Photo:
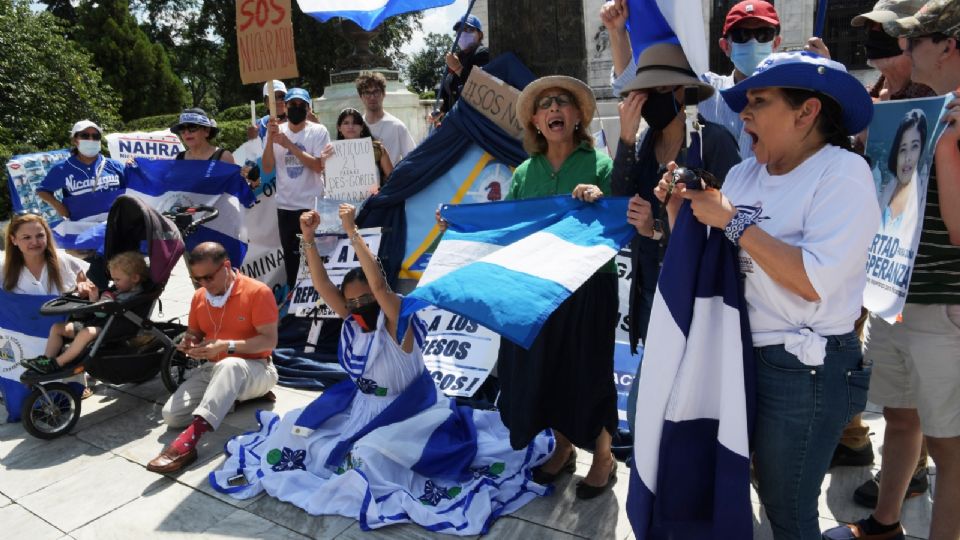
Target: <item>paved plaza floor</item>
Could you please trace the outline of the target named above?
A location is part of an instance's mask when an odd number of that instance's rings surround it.
[[[213,491],[206,477],[223,462],[223,445],[230,437],[257,427],[253,412],[264,403],[242,405],[229,415],[220,429],[203,437],[199,460],[187,470],[167,477],[146,471],[145,464],[178,434],[164,425],[159,411],[168,394],[158,378],[142,385],[96,385],[96,395],[82,402],[81,420],[69,435],[47,442],[28,435],[19,424],[0,424],[0,538],[38,540],[65,538],[88,539],[211,538],[318,539],[385,538],[410,539],[440,537],[413,525],[392,526],[373,532],[363,532],[355,520],[337,516],[314,517],[291,505],[263,495],[243,502]],[[558,482],[554,495],[533,501],[518,512],[498,520],[489,533],[489,538],[544,539],[587,538],[633,539],[624,508],[628,483],[627,469],[621,465],[614,489],[595,499],[581,502],[574,497],[574,483],[588,472],[590,455],[581,451],[576,474]],[[864,517],[869,511],[852,503],[852,491],[878,469],[880,455],[873,468],[836,468],[825,478],[820,499],[821,526],[825,528]],[[192,289],[182,262],[177,268],[163,296],[164,318],[186,315]],[[909,538],[926,538],[931,510],[930,493],[905,502],[903,523]],[[266,407],[280,414],[310,403],[319,393],[278,387],[277,402]],[[883,420],[874,407],[864,416],[873,433],[874,445],[882,452]],[[770,528],[754,494],[755,539],[771,539]],[[0,404],[0,422],[7,416]]]

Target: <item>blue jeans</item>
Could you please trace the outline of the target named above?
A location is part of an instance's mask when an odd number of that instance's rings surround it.
[[[753,436],[754,460],[759,496],[771,524],[774,538],[778,540],[821,540],[818,519],[818,499],[821,485],[843,428],[853,416],[863,411],[866,403],[870,369],[863,366],[860,342],[856,334],[852,332],[844,335],[829,336],[824,364],[817,367],[806,366],[781,345],[755,348],[757,379],[756,421]]]

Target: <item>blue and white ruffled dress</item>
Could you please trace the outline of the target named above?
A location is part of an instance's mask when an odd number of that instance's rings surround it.
[[[357,519],[362,529],[369,530],[396,523],[414,522],[432,531],[461,535],[485,534],[498,516],[512,513],[536,497],[548,495],[553,488],[532,482],[530,470],[548,459],[556,446],[552,433],[544,430],[523,452],[511,449],[508,432],[496,412],[459,407],[439,391],[425,369],[421,352],[426,329],[420,318],[412,318],[416,347],[406,354],[390,336],[382,313],[375,332],[363,333],[353,320],[345,320],[340,340],[339,360],[351,378],[331,387],[307,407],[287,413],[282,419],[273,412],[257,411],[260,429],[231,439],[226,446],[228,458],[221,470],[210,473],[210,483],[218,490],[244,500],[263,491],[315,515],[335,514]]]

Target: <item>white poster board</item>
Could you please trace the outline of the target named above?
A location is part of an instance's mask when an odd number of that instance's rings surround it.
[[[165,159],[172,159],[184,149],[178,136],[167,130],[148,132],[114,133],[106,135],[108,149],[111,158],[125,162],[132,158]]]
[[[428,333],[422,349],[424,362],[428,371],[442,392],[451,397],[471,397],[485,381],[496,364],[500,342],[499,335],[473,321],[447,311],[433,308],[420,311],[417,315],[427,324]]]
[[[335,140],[331,142],[335,153],[325,161],[325,198],[347,201],[364,201],[379,184],[378,171],[374,157],[372,142],[370,138],[346,140]]]
[[[324,261],[324,266],[331,281],[339,287],[348,271],[360,266],[356,253],[348,236],[339,234],[318,234],[316,238],[317,251]],[[287,312],[301,317],[314,316],[321,318],[339,318],[324,302],[314,288],[312,282],[305,258],[301,258],[302,263]],[[359,230],[360,234],[373,253],[377,253],[380,245],[381,235],[379,228]]]

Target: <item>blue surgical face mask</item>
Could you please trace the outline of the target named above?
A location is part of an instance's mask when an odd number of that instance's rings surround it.
[[[751,39],[744,43],[737,43],[730,40],[731,50],[730,58],[737,70],[747,76],[752,75],[756,69],[757,65],[772,53],[773,45],[773,41],[765,43],[760,43],[755,39]]]

